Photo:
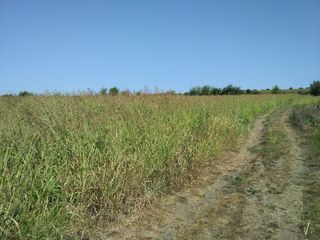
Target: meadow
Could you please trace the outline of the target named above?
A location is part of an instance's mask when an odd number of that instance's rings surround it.
[[[308,179],[310,179],[309,183],[312,182],[307,189],[306,187],[304,200],[305,206],[305,210],[304,214],[305,226],[306,233],[310,240],[315,240],[320,238],[320,195],[319,191],[320,187],[320,120],[319,107],[318,110],[318,115],[312,127],[310,141],[310,152],[308,158],[308,162],[309,166],[312,166],[312,170],[309,172]]]
[[[315,240],[320,238],[320,191],[319,193],[320,185],[320,102],[317,106],[313,106],[300,108],[300,107],[294,109],[292,116],[292,121],[300,132],[305,135],[306,139],[304,143],[306,147],[305,155],[306,154],[305,166],[309,169],[305,173],[305,184],[303,202],[303,222],[304,228],[303,228],[306,239]]]
[[[228,96],[171,96],[156,95],[128,96],[39,96],[17,97],[0,97],[0,239],[76,239],[89,237],[91,227],[98,223],[112,221],[120,213],[126,213],[155,196],[169,192],[182,186],[196,177],[202,167],[208,164],[214,165],[217,158],[227,151],[233,150],[243,143],[255,119],[260,115],[285,107],[308,104],[315,101],[314,97],[289,94],[270,95]]]

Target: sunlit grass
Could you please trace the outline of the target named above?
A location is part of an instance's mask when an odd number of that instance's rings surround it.
[[[305,184],[303,198],[303,217],[302,219],[304,235],[305,239],[315,240],[320,238],[320,191],[319,193],[320,185],[320,114],[319,101],[317,105],[305,108],[295,108],[291,117],[291,120],[306,138],[305,143],[306,148],[305,155]]]
[[[157,194],[167,192],[183,184],[195,176],[204,164],[211,163],[224,152],[234,148],[244,141],[247,133],[256,117],[280,107],[313,101],[311,97],[292,95],[262,95],[258,96],[192,97],[176,96],[129,96],[107,97],[100,96],[50,97],[0,97],[0,238],[15,239],[42,239],[79,238],[80,234],[88,235],[86,226],[97,221],[106,221],[116,217],[118,213],[127,211],[141,201],[146,194]]]

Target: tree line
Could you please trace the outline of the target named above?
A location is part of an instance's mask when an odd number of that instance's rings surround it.
[[[189,91],[184,94],[187,95],[193,96],[220,95],[229,95],[252,94],[266,94],[270,93],[272,94],[291,93],[306,94],[310,94],[315,96],[319,96],[320,94],[320,80],[318,81],[313,81],[308,88],[303,88],[295,89],[291,88],[287,89],[281,89],[276,85],[270,89],[256,90],[258,89],[246,89],[244,90],[237,86],[230,84],[225,87],[221,88],[218,88],[207,85],[195,87],[192,87]]]
[[[309,87],[296,89],[291,88],[287,89],[281,89],[276,85],[270,89],[256,90],[258,89],[246,89],[244,90],[237,86],[230,84],[225,87],[221,88],[213,87],[208,85],[193,87],[188,91],[184,93],[178,93],[179,95],[198,96],[221,95],[229,95],[252,94],[276,94],[287,93],[310,94],[316,96],[320,96],[320,80],[316,80],[311,83]],[[147,91],[143,91],[131,92],[128,90],[120,91],[120,89],[114,86],[109,89],[105,88],[106,87],[101,88],[99,92],[91,91],[93,90],[88,89],[88,91],[80,92],[79,95],[92,95],[115,96],[120,94],[123,95],[130,95],[153,94],[163,94],[176,95],[177,93],[172,90],[164,92],[158,92],[154,93]],[[1,96],[18,96],[23,97],[36,95],[34,93],[27,91],[20,91],[17,95],[11,94],[5,94]],[[56,93],[50,94],[47,95],[66,95],[68,94]]]

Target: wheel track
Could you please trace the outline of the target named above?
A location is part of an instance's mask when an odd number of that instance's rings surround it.
[[[298,136],[288,123],[289,110],[275,116],[271,121],[283,131],[288,142],[288,152],[284,156],[269,163],[251,150],[262,143],[265,131],[265,122],[266,116],[257,119],[255,126],[249,135],[246,145],[241,148],[239,152],[229,153],[220,159],[216,166],[205,169],[197,182],[181,191],[164,197],[156,204],[152,204],[145,211],[138,213],[133,216],[120,218],[120,222],[111,225],[100,234],[101,239],[235,239],[301,239],[300,226],[302,199],[302,185],[301,178],[303,171],[302,159],[303,153],[297,141]],[[250,194],[250,188],[257,189],[257,193]],[[241,176],[246,180],[240,180]]]

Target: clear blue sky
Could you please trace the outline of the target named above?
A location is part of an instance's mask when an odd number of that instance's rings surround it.
[[[0,93],[18,92],[23,89],[41,93],[46,90],[73,91],[90,89],[99,90],[102,86],[109,87],[116,85],[121,89],[139,90],[146,86],[153,90],[155,86],[163,90],[173,89],[179,91],[186,91],[192,86],[207,84],[220,87],[230,83],[246,88],[269,88],[276,84],[283,88],[307,86],[314,80],[320,79],[320,0],[201,0],[117,0],[113,1],[85,0],[0,0]]]

